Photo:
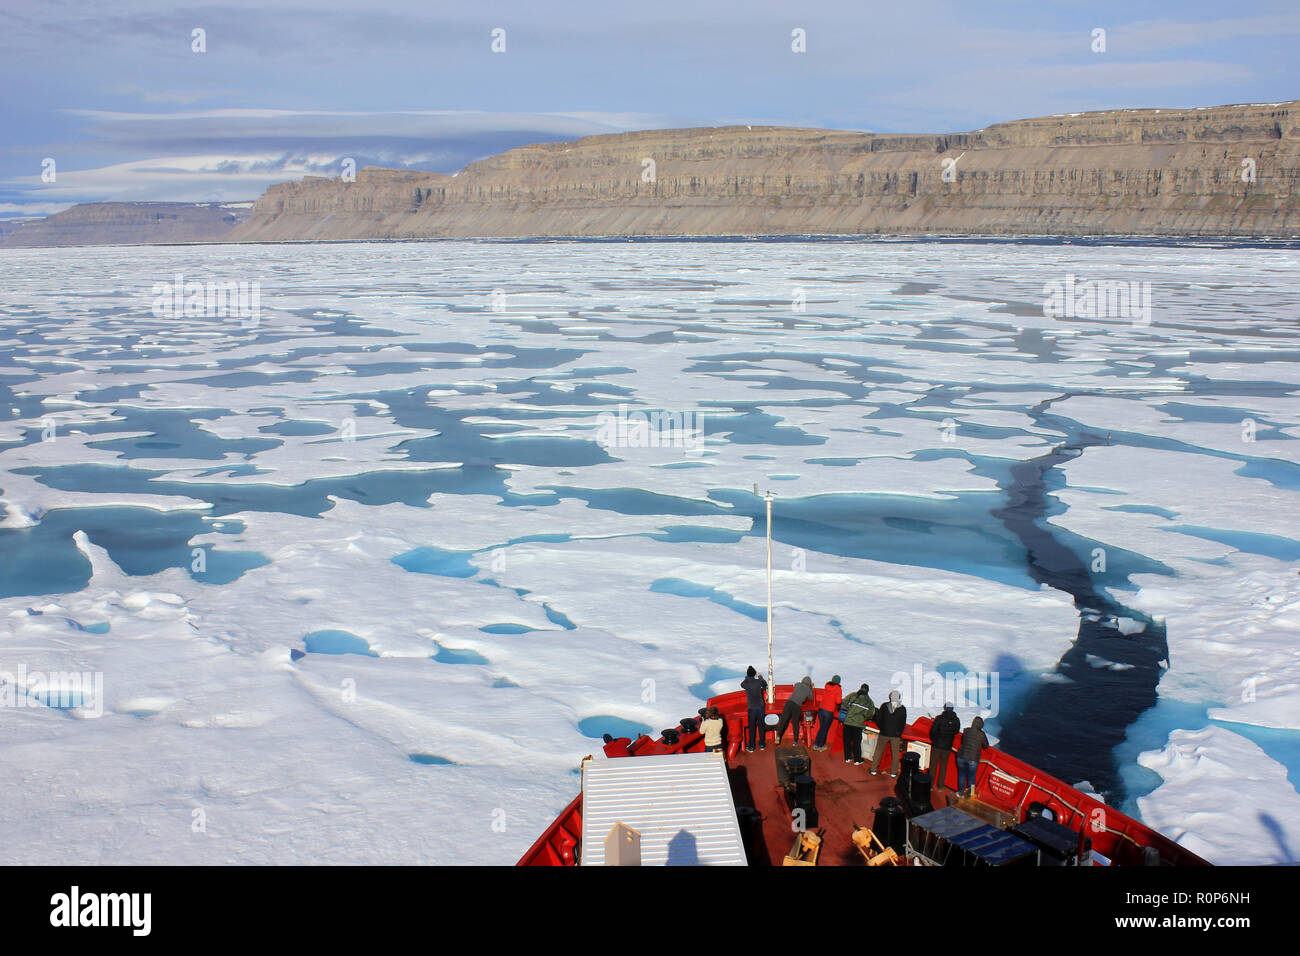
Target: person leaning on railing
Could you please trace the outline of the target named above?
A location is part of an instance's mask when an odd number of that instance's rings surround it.
[[[775,731],[776,742],[780,746],[787,725],[793,725],[792,730],[793,743],[797,744],[799,735],[799,725],[803,705],[813,699],[814,690],[810,676],[805,676],[800,682],[795,685],[782,710],[778,724]]]
[[[840,708],[842,698],[841,679],[839,675],[834,675],[817,695],[818,716],[820,723],[813,750],[824,751],[828,749],[827,744],[828,735],[834,718]]]

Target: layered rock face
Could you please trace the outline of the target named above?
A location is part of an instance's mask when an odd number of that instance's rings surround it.
[[[885,135],[769,127],[672,130],[609,135],[515,149],[446,175],[366,168],[352,181],[313,179],[273,186],[257,202],[250,217],[229,236],[237,240],[272,240],[525,236],[943,233],[1030,235],[1115,235],[1122,234],[1292,236],[1300,234],[1300,101],[1182,110],[1130,110],[1043,117],[950,135]]]
[[[226,237],[251,212],[247,205],[214,203],[106,202],[81,204],[43,219],[25,223],[0,234],[0,247],[66,246],[218,241]]]

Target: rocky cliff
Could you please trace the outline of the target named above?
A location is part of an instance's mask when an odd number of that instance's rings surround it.
[[[43,219],[27,222],[0,233],[0,247],[69,246],[218,241],[226,237],[250,212],[249,204],[220,203],[106,202],[81,204]]]
[[[636,132],[519,148],[472,164],[453,176],[366,167],[351,181],[310,179],[273,186],[257,201],[250,217],[230,235],[237,240],[275,240],[505,236],[938,233],[1087,235],[1132,234],[1288,236],[1300,234],[1300,100],[1284,103],[1177,110],[1131,110],[1062,115],[1006,123],[971,132],[942,135],[885,135],[787,128],[739,127]]]

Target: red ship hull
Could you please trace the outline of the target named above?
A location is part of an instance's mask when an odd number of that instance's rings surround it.
[[[1160,865],[1206,866],[1205,860],[1161,834],[1108,806],[1094,795],[1085,793],[996,748],[984,749],[976,777],[975,797],[1018,822],[1024,820],[1031,804],[1038,803],[1050,810],[1059,822],[1090,840],[1093,851],[1118,866],[1149,865],[1151,852],[1158,854]],[[882,797],[893,794],[889,775],[869,776],[866,766],[845,765],[838,720],[828,739],[828,750],[814,756],[812,774],[819,784],[818,807],[828,852],[822,862],[848,865],[862,862],[848,838],[857,824],[870,824],[872,810]],[[762,845],[766,848],[756,861],[777,863],[790,844],[790,819],[777,796],[774,761],[760,753],[748,754],[742,748],[748,708],[743,690],[710,699],[726,723],[727,759],[737,805],[753,805],[762,815]],[[516,864],[523,866],[564,866],[577,864],[582,827],[582,797],[579,793]],[[682,733],[673,744],[643,735],[634,740],[619,737],[604,746],[606,757],[634,757],[702,751],[703,735]],[[931,719],[924,716],[906,727],[903,739],[928,744]],[[776,690],[777,701],[767,711],[778,714],[793,685],[780,685]],[[949,761],[945,780],[937,782],[955,791],[957,772],[954,759]],[[813,725],[801,720],[798,733],[806,744]],[[937,792],[936,806],[948,802],[947,791]]]

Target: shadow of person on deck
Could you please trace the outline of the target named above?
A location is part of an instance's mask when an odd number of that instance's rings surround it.
[[[697,841],[693,834],[683,829],[676,834],[668,843],[668,852],[665,866],[696,866],[700,865],[697,848]]]
[[[767,865],[769,858],[762,823],[755,804],[746,766],[728,766],[730,785],[750,865]]]

